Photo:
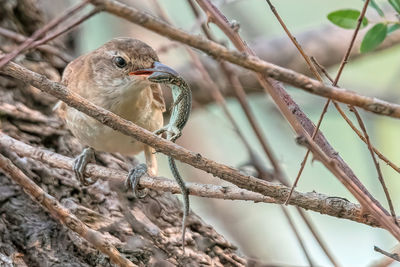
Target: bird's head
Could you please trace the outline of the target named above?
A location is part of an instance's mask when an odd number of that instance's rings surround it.
[[[150,46],[139,40],[131,38],[115,38],[94,51],[90,59],[92,67],[93,79],[96,84],[108,91],[115,90],[121,90],[125,91],[130,90],[140,91],[150,85],[151,81],[147,79],[152,73],[159,71],[163,73],[169,73],[173,75],[177,75],[175,71],[159,62],[157,54]]]

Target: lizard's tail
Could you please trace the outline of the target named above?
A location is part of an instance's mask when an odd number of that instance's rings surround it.
[[[169,165],[173,175],[181,190],[183,198],[183,206],[184,204],[182,223],[182,248],[184,252],[185,250],[185,241],[186,221],[187,217],[189,213],[189,200],[188,191],[187,189],[184,181],[180,175],[177,168],[174,158],[170,157],[168,157],[168,159]]]

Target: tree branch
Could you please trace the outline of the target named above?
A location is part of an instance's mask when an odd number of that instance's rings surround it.
[[[244,175],[234,168],[218,163],[201,156],[200,154],[192,152],[177,145],[171,142],[161,138],[146,130],[137,126],[131,122],[123,119],[108,111],[96,106],[85,99],[74,93],[69,91],[61,84],[51,81],[44,76],[33,72],[14,63],[9,62],[1,71],[13,77],[30,84],[60,99],[69,105],[90,116],[110,127],[134,138],[141,142],[153,147],[160,152],[173,157],[192,166],[210,173],[236,185],[242,188],[274,198],[279,203],[283,203],[286,199],[290,189],[285,186],[264,181],[248,175]],[[289,204],[321,213],[337,217],[346,218],[373,226],[380,226],[379,220],[362,211],[359,205],[353,204],[336,197],[324,197],[315,203],[315,196],[320,196],[320,194],[312,192],[303,194],[295,191]]]
[[[303,49],[318,60],[320,64],[328,68],[340,63],[340,61],[348,46],[343,40],[350,40],[353,31],[343,29],[332,25],[326,25],[319,28],[305,31],[296,34],[296,38],[302,45]],[[270,38],[260,37],[251,42],[250,46],[255,52],[260,59],[291,70],[310,76],[311,74],[308,67],[300,56],[297,50],[286,36],[282,36],[275,38]],[[177,70],[191,86],[194,97],[198,103],[207,104],[213,101],[211,97],[202,90],[203,86],[203,80],[199,78],[198,73],[191,68],[188,63]],[[220,87],[226,96],[232,96],[233,92],[231,91],[230,86],[219,73],[219,65],[215,61],[207,57],[203,57],[202,62],[210,73],[213,79]],[[240,79],[247,93],[262,92],[262,89],[258,81],[241,68],[236,66],[232,66],[232,70]],[[374,52],[385,50],[400,44],[400,31],[395,31],[387,37],[383,43]],[[350,56],[352,61],[362,58],[371,54],[361,54],[358,49],[352,49]],[[355,47],[359,47],[365,32],[359,34],[360,38],[356,39]]]
[[[232,51],[217,43],[208,40],[198,35],[191,35],[168,24],[146,13],[138,11],[134,8],[112,0],[90,0],[94,4],[100,6],[106,11],[149,29],[164,36],[186,44],[198,49],[212,56],[217,59],[223,59],[232,63],[257,72],[273,79],[281,81],[308,92],[314,94],[333,99],[348,104],[360,107],[368,111],[383,115],[400,118],[400,105],[381,100],[373,97],[363,96],[348,90],[327,85],[310,78],[304,75],[288,69],[283,68],[262,60],[256,56],[236,51]]]
[[[300,193],[295,191],[294,195],[289,204],[297,206],[300,202],[302,208],[312,210],[320,213],[361,223],[375,227],[380,227],[379,222],[375,220],[370,216],[364,214],[359,204],[352,203],[343,198],[329,196],[315,192],[305,193]],[[73,166],[74,159],[40,148],[36,148],[8,136],[4,134],[0,133],[0,144],[1,146],[14,152],[21,157],[28,157],[49,165],[52,167],[65,169],[71,171]],[[281,204],[285,201],[284,197],[274,199],[257,193],[247,191],[233,187],[227,186],[205,185],[193,183],[186,183],[191,195],[202,197],[208,197],[232,200],[244,200],[267,203]],[[124,171],[100,166],[89,163],[84,174],[104,180],[122,183],[126,180],[127,173]],[[166,192],[170,192],[176,194],[181,192],[177,184],[173,181],[164,178],[144,176],[139,181],[140,186]],[[287,186],[273,184],[274,186],[284,194],[290,190]]]
[[[4,134],[0,132],[0,145],[4,148],[14,152],[21,157],[28,157],[40,161],[53,167],[72,171],[73,169],[74,159],[40,148],[33,147]],[[263,195],[235,187],[231,186],[220,186],[208,184],[186,183],[189,193],[194,196],[231,200],[239,200],[269,203],[277,203],[274,199]],[[111,180],[122,185],[125,181],[127,176],[127,172],[115,169],[107,168],[92,164],[88,164],[85,173],[86,175],[110,181]],[[166,178],[158,177],[143,176],[139,182],[139,186],[165,192],[170,192],[174,194],[182,193],[179,187],[174,181]]]

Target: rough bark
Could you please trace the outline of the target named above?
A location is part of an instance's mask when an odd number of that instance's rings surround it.
[[[173,194],[150,190],[144,198],[136,199],[104,181],[99,180],[96,184],[86,187],[80,186],[71,172],[50,167],[28,158],[19,158],[14,152],[0,150],[43,189],[58,200],[88,226],[107,235],[113,243],[123,255],[139,266],[170,266],[174,265],[193,266],[205,265],[222,266],[243,266],[248,261],[239,255],[235,247],[192,212],[188,219],[188,228],[186,253],[183,257],[180,245],[181,204]],[[79,266],[111,266],[109,259],[82,238],[56,221],[4,174],[0,174],[0,265],[5,266]],[[1,131],[28,144],[47,148],[64,155],[75,156],[81,151],[82,147],[64,127],[63,123],[52,113],[51,108],[56,100],[32,87],[4,76],[0,76],[0,104],[8,106],[12,112],[0,113],[0,123]],[[4,1],[11,4],[0,10],[1,15],[0,25],[23,34],[29,34],[42,25],[42,14],[36,6],[36,1],[29,0],[19,1]],[[28,55],[36,61],[30,61],[25,56],[18,59],[22,64],[55,80],[59,79],[59,71],[48,63],[43,63],[49,56],[35,51]],[[120,168],[133,163],[134,159],[121,157],[116,155],[100,154],[97,159],[99,164],[110,167]],[[4,39],[0,39],[1,50],[12,49],[14,44]]]

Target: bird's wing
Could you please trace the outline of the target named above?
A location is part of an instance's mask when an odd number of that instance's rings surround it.
[[[61,83],[65,86],[68,87],[71,77],[73,74],[72,70],[74,67],[75,66],[73,65],[82,64],[83,57],[80,57],[75,60],[69,63],[65,68],[63,72]],[[65,120],[66,110],[67,105],[63,102],[61,101],[59,101],[54,105],[53,110],[56,114],[64,120]]]
[[[152,84],[151,87],[152,92],[153,96],[153,104],[163,112],[167,111],[166,110],[165,102],[162,91],[161,86],[158,84]]]

